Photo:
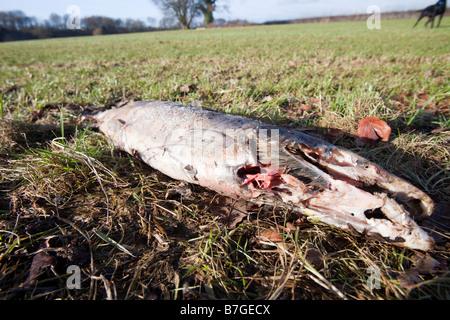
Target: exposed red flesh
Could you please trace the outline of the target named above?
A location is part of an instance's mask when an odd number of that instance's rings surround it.
[[[270,164],[266,166],[262,165],[253,166],[255,165],[247,165],[242,168],[240,173],[245,175],[245,180],[241,185],[249,184],[253,187],[259,189],[270,189],[279,185],[285,182],[282,177],[283,170],[273,167],[272,168]]]

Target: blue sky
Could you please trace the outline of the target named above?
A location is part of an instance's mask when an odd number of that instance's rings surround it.
[[[262,22],[272,20],[279,20],[334,15],[339,15],[359,13],[366,13],[367,7],[371,5],[378,5],[382,11],[394,11],[415,10],[422,9],[438,0],[405,0],[401,1],[389,0],[271,0],[219,0],[222,5],[226,4],[228,9],[220,9],[215,13],[216,17],[229,20],[236,19],[245,19],[251,22]],[[122,19],[129,18],[140,19],[146,22],[147,17],[152,17],[159,21],[163,15],[151,0],[23,0],[0,0],[0,11],[23,10],[27,16],[34,16],[42,20],[47,18],[53,12],[63,16],[68,6],[73,5],[80,6],[81,16],[99,15]]]

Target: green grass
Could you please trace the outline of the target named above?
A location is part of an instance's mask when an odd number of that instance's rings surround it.
[[[261,298],[290,299],[449,299],[448,246],[449,229],[439,216],[424,226],[441,233],[441,241],[429,255],[441,263],[437,269],[420,274],[418,284],[405,283],[404,278],[427,257],[419,253],[341,231],[322,224],[311,224],[292,212],[263,208],[246,208],[249,213],[235,228],[227,229],[213,213],[217,195],[197,186],[182,186],[127,155],[114,149],[103,135],[79,122],[82,111],[106,108],[128,101],[150,99],[178,101],[224,112],[238,114],[285,126],[300,128],[338,145],[350,148],[414,184],[429,194],[443,211],[450,201],[449,104],[450,44],[448,40],[449,18],[444,18],[440,29],[411,28],[413,20],[382,20],[382,30],[368,30],[364,21],[322,24],[307,24],[161,32],[0,43],[0,298],[5,299],[143,299],[152,298],[171,299],[210,298],[253,299]],[[354,137],[360,119],[367,116],[383,118],[392,128],[391,141],[373,146],[357,146]],[[58,262],[50,268],[43,268],[32,283],[26,281],[32,260],[41,245],[49,244],[47,251]],[[65,289],[66,269],[71,263],[82,267],[82,290]],[[381,289],[370,290],[366,283],[371,265],[380,268]],[[167,191],[178,187],[191,189],[192,195],[166,197]]]

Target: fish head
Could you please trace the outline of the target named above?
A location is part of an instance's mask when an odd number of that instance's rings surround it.
[[[296,135],[282,134],[275,165],[269,161],[274,158],[274,152],[268,156],[261,155],[258,159],[266,159],[265,163],[247,164],[238,168],[236,174],[242,185],[250,194],[249,200],[258,203],[267,203],[276,202],[308,215],[313,220],[317,220],[344,229],[379,238],[381,237],[399,246],[422,250],[430,250],[434,244],[433,238],[418,225],[417,221],[428,218],[434,210],[434,204],[429,196],[410,183],[385,170],[380,166],[346,149],[329,144],[323,141],[297,132]]]

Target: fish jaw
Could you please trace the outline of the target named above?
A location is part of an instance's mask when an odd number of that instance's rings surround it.
[[[247,200],[258,203],[260,198],[262,203],[267,203],[267,199],[271,199],[270,191],[280,199],[278,203],[291,205],[290,208],[308,215],[310,219],[315,220],[347,230],[356,231],[364,235],[381,237],[397,245],[426,251],[432,249],[434,241],[414,220],[406,209],[385,193],[370,193],[342,180],[334,180],[330,178],[329,188],[321,191],[315,190],[292,175],[286,174],[280,174],[275,180],[269,179],[270,184],[264,184],[265,174],[261,175],[261,180],[254,173],[249,181],[248,174],[242,185],[251,189],[251,195]]]
[[[253,200],[263,194],[267,200],[267,186],[274,186],[270,191],[276,194],[283,203],[291,204],[293,208],[306,214],[311,218],[344,229],[367,235],[380,236],[396,245],[425,251],[433,248],[434,240],[413,220],[427,218],[432,212],[434,207],[433,202],[427,195],[415,187],[371,162],[346,149],[334,146],[310,137],[303,139],[303,135],[287,136],[282,144],[279,162],[285,169],[276,182],[271,175],[268,185],[260,182],[268,177],[263,172],[259,178],[253,165],[250,185]],[[248,187],[248,174],[244,175],[244,185]],[[316,181],[301,181],[313,176]],[[276,168],[270,168],[270,172],[276,172]]]

